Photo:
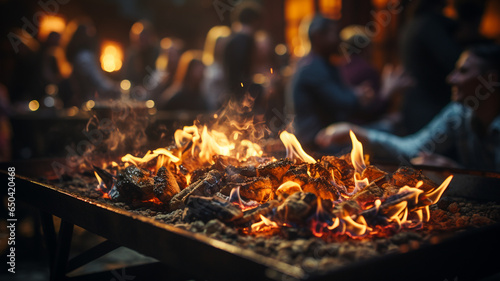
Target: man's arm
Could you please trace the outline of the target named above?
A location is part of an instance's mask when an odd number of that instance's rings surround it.
[[[463,119],[463,109],[461,105],[454,103],[449,105],[425,127],[415,134],[404,137],[400,137],[387,133],[374,130],[369,130],[350,124],[345,123],[333,124],[321,131],[316,138],[316,143],[320,146],[325,147],[334,144],[340,144],[349,142],[349,130],[353,130],[357,137],[370,152],[371,156],[382,158],[397,158],[402,155],[405,158],[412,158],[418,156],[420,152],[425,152],[435,154],[444,154],[451,148],[456,141],[456,135],[454,132],[462,125]]]

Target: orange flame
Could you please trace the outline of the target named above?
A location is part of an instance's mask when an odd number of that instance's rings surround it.
[[[431,203],[433,204],[437,203],[453,178],[453,175],[451,175],[446,179],[445,179],[441,185],[437,188],[431,192],[430,192],[424,195],[433,202]]]
[[[95,170],[94,173],[94,174],[97,180],[98,180],[98,184],[97,188],[102,194],[103,198],[107,199],[111,199],[109,195],[105,190],[105,185],[102,179]]]
[[[251,157],[255,156],[259,157],[263,155],[263,151],[258,144],[245,139],[239,140],[237,132],[233,134],[230,138],[225,133],[215,130],[209,130],[207,126],[199,127],[195,125],[190,126],[186,126],[181,130],[177,130],[174,135],[174,139],[177,153],[163,148],[159,148],[153,151],[149,151],[141,158],[128,154],[121,159],[126,163],[131,163],[135,165],[143,164],[157,158],[157,168],[164,166],[171,162],[181,164],[185,159],[197,161],[200,165],[207,164],[214,164],[214,156],[218,155],[234,157],[239,160],[244,161]],[[184,155],[182,151],[190,145],[192,145],[188,151],[189,155]]]
[[[259,215],[261,219],[261,221],[253,224],[251,226],[252,231],[255,232],[261,231],[267,229],[278,228],[278,224],[275,222],[268,219],[262,215]]]
[[[179,158],[172,154],[172,152],[164,148],[159,148],[153,151],[148,151],[142,158],[133,156],[134,155],[128,154],[122,157],[122,162],[131,163],[135,165],[143,164],[148,162],[154,159],[160,155],[162,155],[167,156],[169,160],[175,163],[179,162],[180,160]],[[162,158],[161,160],[163,161],[166,159]]]
[[[293,159],[296,157],[303,161],[303,162],[312,164],[316,163],[316,160],[306,153],[302,148],[296,137],[292,134],[285,131],[284,131],[280,134],[280,138],[284,145],[286,149],[288,158]]]
[[[357,173],[362,174],[366,167],[365,160],[364,162],[363,148],[362,144],[357,139],[355,135],[351,129],[350,134],[350,135],[352,143],[351,160],[356,172]]]
[[[280,185],[276,191],[276,195],[279,196],[281,196],[286,193],[286,194],[291,195],[302,190],[301,186],[297,183],[292,181],[288,181]]]
[[[364,235],[367,231],[371,231],[371,228],[369,228],[363,216],[359,216],[356,222],[350,216],[349,216],[342,217],[343,220],[346,224],[346,231],[353,236],[360,236]]]
[[[240,192],[240,188],[239,186],[232,189],[229,198],[229,202],[237,206],[243,211],[245,211],[253,209],[257,207],[258,207],[258,203],[254,201],[245,202],[241,199]]]

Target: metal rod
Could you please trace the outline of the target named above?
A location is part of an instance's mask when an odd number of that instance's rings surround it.
[[[117,244],[108,240],[107,240],[93,247],[81,254],[77,256],[70,260],[69,260],[67,268],[67,272],[70,272],[84,265],[89,263],[106,254],[120,247],[121,246]]]

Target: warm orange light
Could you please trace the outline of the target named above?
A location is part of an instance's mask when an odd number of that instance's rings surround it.
[[[285,33],[286,41],[292,55],[299,57],[305,55],[309,50],[307,35],[308,21],[311,19],[315,12],[314,1],[304,0],[287,0],[285,3],[285,12],[286,28]],[[279,52],[285,54],[285,49],[281,47],[280,48]],[[300,45],[303,48],[299,48]],[[278,50],[276,51],[279,55]]]
[[[281,44],[277,44],[279,45],[276,45],[275,49],[275,53],[280,56],[284,55],[286,54],[288,50],[286,46],[287,45]]]
[[[160,44],[161,48],[166,50],[170,48],[171,47],[173,43],[171,39],[167,37],[161,39]]]
[[[123,52],[120,45],[114,42],[107,42],[103,44],[100,60],[102,69],[107,72],[112,72],[120,70],[122,66]]]
[[[480,26],[480,30],[481,34],[488,38],[494,38],[498,39],[500,36],[500,1],[493,1],[491,0],[487,2],[485,10]]]
[[[155,106],[155,102],[152,100],[147,100],[145,104],[147,108],[153,108]]]
[[[131,86],[131,82],[128,80],[122,80],[120,83],[120,85],[121,89],[126,91],[130,89]]]
[[[144,26],[141,22],[137,22],[135,23],[134,23],[131,29],[131,32],[136,35],[138,35],[144,30]]]
[[[342,0],[320,0],[319,3],[321,13],[330,18],[337,20],[341,18],[342,14],[341,15],[342,5]]]
[[[31,111],[37,111],[39,108],[39,102],[37,100],[33,100],[29,102],[28,106]]]
[[[45,15],[40,21],[38,36],[40,40],[40,41],[44,41],[48,36],[51,32],[58,32],[56,33],[62,34],[65,29],[66,25],[65,21],[62,17],[53,15]]]

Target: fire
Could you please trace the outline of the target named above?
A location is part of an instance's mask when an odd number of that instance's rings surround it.
[[[130,163],[135,165],[144,164],[157,158],[157,168],[167,165],[171,162],[181,164],[186,161],[192,161],[198,163],[200,166],[208,164],[214,164],[214,156],[227,156],[234,157],[241,161],[245,161],[251,157],[259,157],[263,155],[263,151],[259,144],[246,139],[240,140],[238,131],[228,135],[221,131],[202,126],[193,125],[191,126],[186,126],[181,130],[177,130],[174,135],[174,139],[176,148],[173,150],[169,150],[162,148],[147,152],[143,157],[138,157],[128,154],[122,158],[122,162]],[[245,130],[245,127],[240,128]]]
[[[298,192],[302,191],[302,190],[301,186],[297,183],[292,181],[288,181],[280,185],[276,191],[276,195],[279,197],[283,197],[285,194],[290,195],[296,192]]]
[[[295,135],[289,133],[285,131],[283,131],[280,135],[281,140],[285,146],[287,153],[287,157],[291,159],[299,158],[301,160],[306,163],[310,163],[312,164],[316,163],[316,160],[307,154],[302,148],[299,142],[295,136]]]
[[[141,157],[128,154],[121,158],[122,164],[112,163],[113,168],[131,165],[145,168],[130,176],[140,178],[141,184],[158,181],[169,186],[169,192],[149,194],[143,197],[142,201],[167,206],[173,201],[172,196],[184,194],[199,196],[205,196],[213,186],[222,182],[230,189],[223,194],[219,192],[210,195],[218,198],[218,203],[236,210],[246,223],[241,229],[248,234],[256,233],[268,235],[283,227],[306,227],[315,237],[332,237],[343,235],[355,238],[412,228],[421,227],[430,217],[430,205],[437,203],[452,180],[452,176],[448,177],[442,184],[434,188],[424,188],[424,182],[420,180],[413,186],[399,186],[397,192],[371,197],[371,191],[376,193],[379,183],[369,174],[374,172],[363,152],[363,147],[351,130],[352,150],[350,154],[336,159],[348,167],[347,171],[351,171],[347,180],[342,170],[324,159],[316,160],[305,152],[294,135],[285,131],[280,134],[280,138],[286,150],[288,160],[279,160],[265,156],[260,144],[247,133],[255,128],[251,123],[240,123],[232,120],[227,122],[232,129],[198,124],[183,127],[175,132],[173,146],[151,150]],[[226,178],[212,177],[204,180],[195,172],[211,166],[217,172],[226,172]],[[280,215],[280,207],[297,197],[310,199],[306,202],[296,202],[289,206],[300,210],[290,218],[288,206],[285,215]],[[96,172],[96,177],[99,183],[98,188],[105,196],[110,197],[100,175]],[[204,191],[182,191],[197,185],[206,185]],[[293,168],[295,169],[287,179],[287,171]],[[214,119],[221,118],[224,114],[214,114]],[[245,172],[253,176],[241,175],[239,168]],[[301,221],[292,221],[297,217],[304,216]],[[176,173],[181,179],[175,177],[170,173]],[[368,198],[358,203],[359,198]],[[271,166],[270,171],[266,170],[267,165]],[[316,189],[316,185],[324,185]],[[234,177],[234,182],[229,182]]]
[[[366,169],[366,165],[364,160],[363,149],[361,142],[358,141],[355,135],[351,129],[350,134],[350,135],[352,143],[351,160],[356,172],[357,173],[361,175],[364,170]]]
[[[94,174],[98,181],[98,184],[97,189],[102,193],[103,197],[103,198],[107,199],[111,199],[111,198],[106,190],[107,188],[104,183],[102,179],[95,170],[94,173]]]
[[[244,211],[250,210],[255,208],[259,205],[257,202],[253,201],[246,202],[241,199],[240,192],[240,187],[232,188],[228,201],[233,204],[240,208],[243,212]]]
[[[275,222],[268,219],[262,215],[259,215],[261,219],[261,221],[253,224],[252,223],[251,228],[253,232],[257,232],[267,230],[273,229],[274,228],[278,228],[278,224]]]

